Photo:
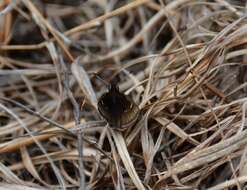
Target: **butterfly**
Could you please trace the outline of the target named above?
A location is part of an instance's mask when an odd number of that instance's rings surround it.
[[[102,116],[109,124],[112,127],[118,129],[125,129],[129,127],[134,125],[138,119],[140,114],[140,111],[138,107],[130,97],[120,92],[118,87],[117,84],[112,82],[108,86],[108,92],[104,93],[99,99],[98,102],[98,108],[99,112]]]

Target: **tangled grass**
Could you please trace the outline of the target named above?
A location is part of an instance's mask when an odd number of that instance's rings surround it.
[[[205,0],[201,1],[189,0],[137,0],[133,1],[101,0],[78,1],[74,0],[2,0],[0,4],[0,160],[0,189],[155,189],[207,189],[211,190],[230,189],[245,189],[247,178],[247,132],[246,128],[247,82],[246,74],[247,68],[247,3],[240,0]],[[97,112],[97,99],[108,89],[95,75],[99,76],[108,82],[117,77],[120,90],[131,97],[138,105],[141,110],[141,116],[136,125],[123,132],[110,128]]]

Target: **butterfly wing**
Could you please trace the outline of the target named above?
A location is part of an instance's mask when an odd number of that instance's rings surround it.
[[[110,88],[109,92],[106,93],[102,95],[98,102],[98,108],[101,115],[106,119],[110,126],[118,128],[122,128],[128,124],[128,123],[133,121],[137,115],[137,113],[139,110],[136,104],[133,102],[126,96],[123,93],[119,92],[118,87],[114,86]]]
[[[126,105],[125,99],[120,95],[115,93],[108,92],[101,97],[98,102],[98,109],[100,113],[107,121],[110,125],[116,127],[120,127],[121,125],[121,114],[122,114],[124,109],[123,106]]]
[[[131,126],[136,123],[136,122],[139,117],[140,111],[137,105],[133,102],[131,102],[131,105],[128,110],[125,111],[121,116],[121,126],[122,128],[126,128]]]

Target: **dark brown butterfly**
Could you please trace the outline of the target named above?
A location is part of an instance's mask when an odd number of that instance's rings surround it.
[[[140,111],[137,105],[127,96],[120,92],[118,87],[115,83],[111,83],[108,87],[108,92],[107,92],[101,96],[98,102],[98,109],[103,118],[104,117],[111,127],[115,127],[118,129],[124,129],[128,127],[133,126],[137,120],[139,116]]]

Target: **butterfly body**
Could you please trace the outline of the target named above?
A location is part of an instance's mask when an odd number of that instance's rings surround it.
[[[137,105],[127,96],[120,92],[117,85],[115,84],[111,84],[110,83],[108,92],[107,92],[101,96],[98,102],[98,109],[101,115],[104,117],[111,127],[117,128],[119,129],[123,129],[133,125],[137,120],[139,116],[139,109]]]

